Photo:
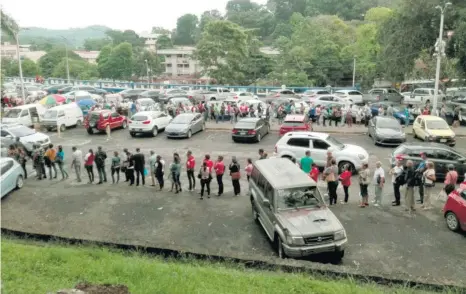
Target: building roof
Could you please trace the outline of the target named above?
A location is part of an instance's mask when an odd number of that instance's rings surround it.
[[[92,51],[76,50],[77,51],[72,51],[75,53],[81,57],[81,58],[86,59],[95,59],[99,56],[100,52],[101,51]]]
[[[169,54],[193,54],[194,50],[195,52],[195,47],[185,46],[179,46],[181,47],[176,47],[168,49],[161,49],[157,50],[157,54],[162,54],[160,55]]]

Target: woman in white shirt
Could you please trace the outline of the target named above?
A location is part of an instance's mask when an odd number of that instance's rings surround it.
[[[383,188],[385,181],[385,173],[382,167],[381,166],[381,162],[379,161],[377,162],[376,163],[376,168],[374,172],[373,179],[375,187],[375,195],[374,206],[378,206],[382,205]]]
[[[424,202],[422,206],[420,207],[426,210],[430,209],[432,208],[431,201],[431,197],[433,188],[435,184],[436,179],[434,166],[433,162],[428,161],[430,162],[427,162],[427,168],[423,175],[424,197]]]

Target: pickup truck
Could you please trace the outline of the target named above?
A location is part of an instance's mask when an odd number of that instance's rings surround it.
[[[418,88],[413,90],[413,92],[409,95],[404,95],[404,97],[402,103],[404,104],[411,105],[426,104],[427,102],[432,103],[434,99],[434,92],[435,90],[431,88]],[[441,90],[439,90],[438,97],[438,102],[442,102],[446,101],[446,97]]]
[[[206,94],[204,94],[206,102],[207,101],[212,101],[225,100],[233,97],[235,95],[229,89],[225,88],[210,88],[208,93]]]
[[[367,93],[369,94],[364,94],[363,97],[363,101],[364,103],[371,102],[375,102],[386,101],[393,102],[397,104],[401,103],[403,99],[403,95],[400,94],[397,90],[388,88],[374,88]]]

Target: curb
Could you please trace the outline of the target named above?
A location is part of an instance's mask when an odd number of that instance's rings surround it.
[[[303,273],[322,276],[333,279],[342,279],[340,278],[352,279],[364,283],[370,282],[384,286],[393,286],[393,285],[439,292],[444,292],[445,290],[456,291],[460,293],[466,293],[466,286],[450,285],[445,285],[421,282],[420,281],[386,278],[382,276],[355,274],[333,270],[312,268],[312,263],[310,267],[294,265],[284,265],[258,260],[211,255],[187,252],[170,249],[123,244],[62,237],[50,235],[24,232],[5,228],[1,228],[2,235],[8,235],[23,239],[31,239],[43,242],[51,242],[66,243],[70,245],[93,245],[131,252],[141,252],[150,255],[158,255],[164,258],[174,258],[178,259],[189,258],[200,260],[222,262],[232,262],[237,264],[241,264],[248,268],[259,270],[274,271],[279,270],[289,273]]]

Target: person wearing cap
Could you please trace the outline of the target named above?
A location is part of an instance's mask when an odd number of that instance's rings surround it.
[[[420,199],[417,202],[421,204],[423,204],[424,200],[424,187],[422,182],[421,181],[423,173],[426,171],[427,167],[427,157],[426,153],[422,152],[420,154],[422,160],[421,161],[417,167],[416,170],[416,178],[418,179],[418,183],[417,183],[419,191],[419,195]]]
[[[456,170],[455,171],[455,167],[453,164],[449,164],[448,167],[448,172],[445,177],[444,184],[443,192],[445,192],[447,196],[454,190],[455,190],[455,187],[458,180],[458,174]]]

